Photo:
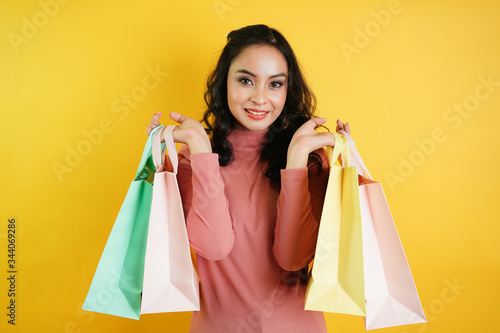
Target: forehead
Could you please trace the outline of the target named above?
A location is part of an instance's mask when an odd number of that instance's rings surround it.
[[[234,72],[243,69],[247,70],[257,75],[273,75],[279,73],[283,73],[287,74],[288,68],[286,60],[280,51],[275,47],[267,45],[252,45],[245,48],[231,63],[229,71]]]

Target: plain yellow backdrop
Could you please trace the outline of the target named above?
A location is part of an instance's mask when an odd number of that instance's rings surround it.
[[[136,168],[146,139],[145,128],[154,112],[177,111],[199,119],[202,114],[204,82],[230,30],[262,22],[278,29],[288,38],[318,99],[318,112],[329,119],[328,126],[333,130],[336,118],[351,122],[354,139],[373,176],[383,184],[429,323],[380,330],[380,332],[488,332],[497,331],[500,267],[498,203],[500,199],[499,185],[500,99],[500,1],[373,0],[369,1],[285,1],[215,0],[187,1],[125,1],[11,0],[0,3],[0,126],[1,186],[0,261],[2,269],[0,288],[0,327],[3,332],[187,332],[190,313],[145,315],[138,321],[80,311],[102,251]],[[16,218],[17,231],[16,266],[16,326],[8,325],[7,234],[9,218]],[[329,332],[364,332],[362,317],[326,314]]]

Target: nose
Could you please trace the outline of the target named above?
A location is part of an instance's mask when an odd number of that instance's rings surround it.
[[[257,86],[253,89],[251,97],[251,101],[257,105],[262,105],[266,103],[267,99],[267,92],[265,87],[261,87]]]

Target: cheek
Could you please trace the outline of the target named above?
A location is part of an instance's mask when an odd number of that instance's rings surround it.
[[[272,97],[272,101],[275,108],[279,108],[281,109],[283,108],[286,101],[286,90],[285,92],[278,94]]]
[[[228,86],[228,92],[227,90],[228,96],[228,104],[241,104],[245,99],[244,92],[245,91],[240,88],[232,86]]]

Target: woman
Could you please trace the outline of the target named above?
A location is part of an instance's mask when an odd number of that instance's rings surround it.
[[[190,332],[314,332],[327,332],[322,312],[304,311],[305,282],[304,277],[315,250],[318,228],[328,177],[328,162],[322,147],[334,145],[335,139],[331,133],[317,132],[315,128],[325,123],[327,119],[314,117],[315,98],[305,82],[292,49],[280,32],[263,25],[256,25],[242,28],[231,32],[216,66],[208,80],[205,98],[208,107],[203,119],[206,129],[200,122],[174,112],[169,115],[179,124],[173,132],[174,141],[185,144],[179,150],[178,180],[184,207],[190,243],[197,255],[197,269],[200,277],[201,293],[201,311],[193,313]],[[148,132],[159,124],[161,112],[153,116]],[[343,129],[349,132],[349,125],[338,120],[337,130]]]

